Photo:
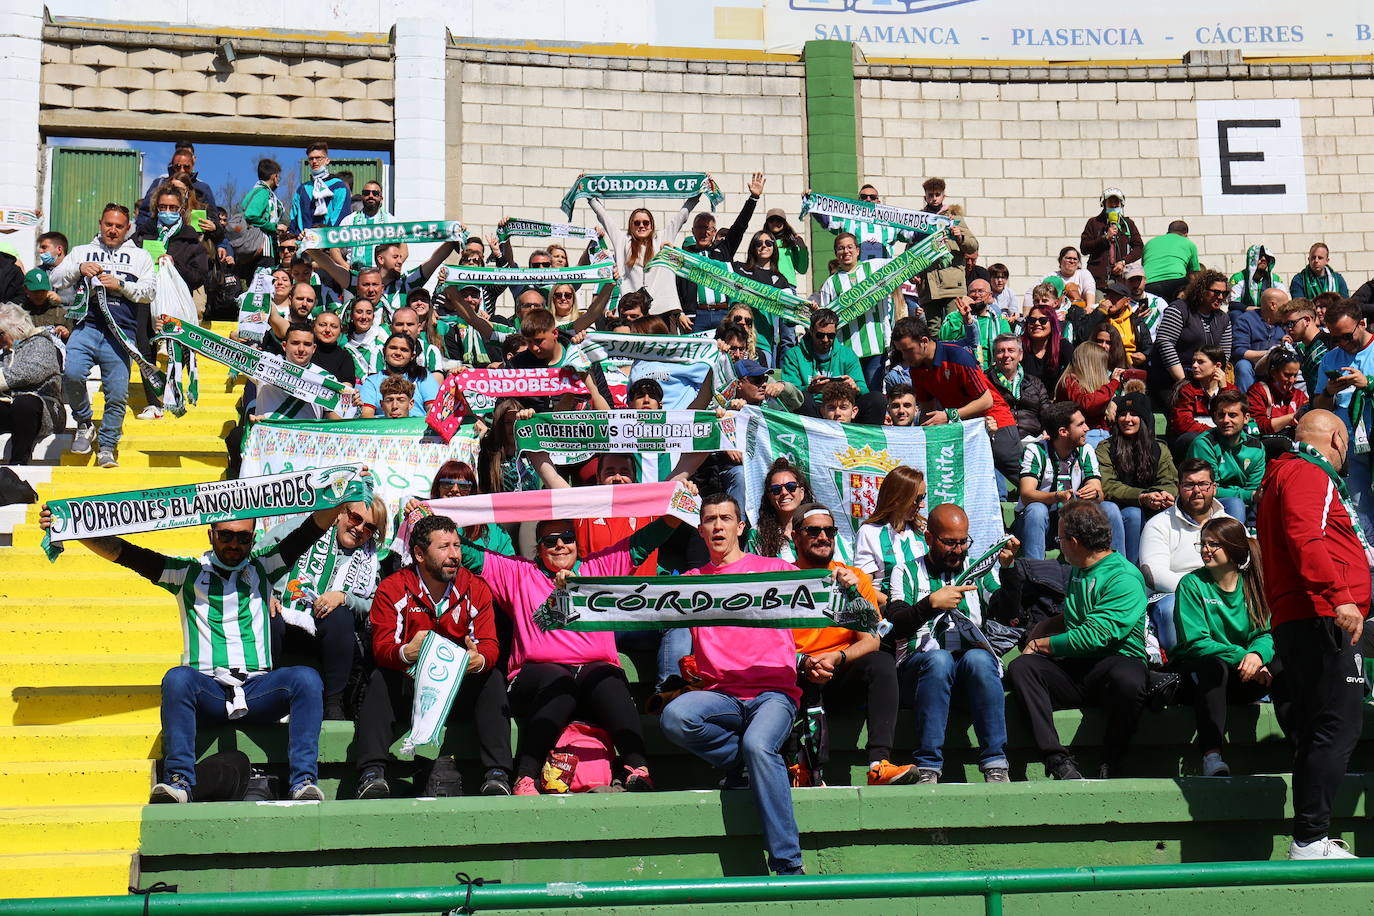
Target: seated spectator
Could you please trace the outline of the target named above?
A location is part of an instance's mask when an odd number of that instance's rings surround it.
[[[1293,299],[1279,309],[1280,325],[1300,359],[1301,385],[1309,400],[1323,387],[1325,380],[1319,373],[1321,361],[1330,348],[1330,341],[1318,316],[1314,302],[1306,299]]]
[[[1147,278],[1141,264],[1139,262],[1128,265],[1124,273],[1124,283],[1130,289],[1132,298],[1132,307],[1136,315],[1143,319],[1152,339],[1156,333],[1159,322],[1167,305],[1167,301],[1147,289]],[[1153,344],[1148,348],[1144,348],[1147,359],[1152,349]]]
[[[286,584],[273,597],[271,632],[274,657],[283,657],[284,650],[316,656],[323,681],[325,720],[342,720],[346,718],[342,697],[354,664],[354,630],[364,630],[381,571],[377,545],[388,533],[386,504],[378,494],[369,502],[346,503],[329,533],[317,541],[293,567]],[[314,633],[294,625],[288,627],[281,608],[308,613],[313,619]],[[294,522],[281,522],[286,528],[266,532],[269,540],[286,536]]]
[[[1081,235],[1080,244],[1088,259],[1086,266],[1100,290],[1113,281],[1121,281],[1127,265],[1139,262],[1143,254],[1144,242],[1135,222],[1124,214],[1124,195],[1118,188],[1110,187],[1104,190],[1100,199],[1101,212],[1087,221]]]
[[[1332,348],[1322,359],[1319,370],[1319,387],[1310,393],[1312,407],[1332,411],[1345,423],[1351,452],[1344,475],[1364,531],[1374,531],[1374,491],[1371,487],[1374,466],[1361,441],[1374,426],[1374,407],[1369,396],[1369,379],[1374,376],[1374,337],[1359,305],[1351,300],[1344,300],[1327,307],[1325,322]]]
[[[796,563],[793,534],[794,512],[813,499],[805,472],[786,457],[775,459],[764,478],[763,491],[757,514],[758,522],[750,531],[746,543],[746,552],[766,557],[774,557]],[[832,538],[834,555],[842,563],[851,562],[850,551],[844,538]]]
[[[898,383],[888,386],[887,391],[886,425],[899,426],[913,426],[918,424],[919,411],[913,389],[909,384]]]
[[[892,340],[910,374],[910,380],[923,416],[923,426],[987,417],[994,465],[1008,479],[1015,476],[1020,458],[1020,435],[1010,410],[988,381],[970,353],[958,346],[936,340],[934,330],[909,318],[903,318],[893,327]]]
[[[1330,254],[1328,246],[1323,242],[1316,242],[1310,247],[1307,259],[1307,266],[1296,275],[1290,283],[1289,292],[1292,298],[1305,298],[1309,299],[1326,292],[1334,292],[1345,298],[1349,296],[1348,286],[1344,278],[1329,266]]]
[[[680,695],[664,708],[660,723],[665,737],[725,773],[726,787],[743,785],[745,771],[755,802],[772,873],[782,875],[803,874],[799,835],[792,806],[788,770],[779,750],[791,729],[802,690],[798,687],[796,650],[792,631],[749,627],[711,626],[692,629],[692,649],[701,677],[701,688]],[[739,506],[729,495],[718,493],[703,498],[699,531],[709,551],[709,563],[685,575],[710,575],[785,571],[797,568],[786,561],[747,554],[739,546],[745,523]],[[567,634],[593,637],[601,634]]]
[[[405,418],[411,416],[414,406],[415,384],[403,376],[389,376],[382,381],[379,387],[381,402],[381,416],[392,419]]]
[[[1163,397],[1186,378],[1186,368],[1194,353],[1209,347],[1217,348],[1221,355],[1219,360],[1223,362],[1231,350],[1232,329],[1225,305],[1231,289],[1224,274],[1212,270],[1200,270],[1189,277],[1182,297],[1167,306],[1156,330],[1150,366],[1149,383],[1157,398]]]
[[[992,593],[998,588],[998,580],[991,570],[967,584],[952,584],[965,569],[971,544],[968,515],[956,503],[944,503],[931,510],[926,534],[929,550],[923,557],[897,569],[892,578],[892,595],[887,616],[892,624],[891,636],[896,642],[902,702],[914,709],[917,747],[914,758],[918,770],[915,781],[929,786],[938,783],[943,771],[943,751],[951,702],[954,697],[970,712],[980,747],[979,765],[986,783],[1009,782],[1005,709],[1000,660],[989,647],[980,629]],[[1002,568],[1011,567],[1019,544],[1014,538],[998,553]]]
[[[1208,777],[1230,777],[1230,768],[1221,755],[1228,705],[1249,705],[1272,693],[1278,667],[1269,628],[1270,618],[1262,582],[1258,543],[1248,538],[1243,524],[1224,516],[1204,523],[1200,537],[1200,554],[1203,567],[1184,576],[1178,585],[1174,615],[1178,639],[1171,654],[1174,663],[1193,678],[1198,745],[1202,755],[1202,775]],[[1284,703],[1278,709],[1281,723],[1287,718]]]
[[[1238,311],[1231,316],[1232,332],[1231,357],[1234,365],[1236,386],[1243,392],[1248,391],[1256,379],[1256,366],[1273,348],[1281,343],[1285,336],[1285,331],[1280,325],[1279,311],[1289,300],[1289,296],[1283,289],[1275,287],[1266,290],[1259,296],[1259,307]]]
[[[1291,438],[1295,430],[1298,415],[1307,405],[1307,395],[1297,387],[1301,381],[1301,360],[1295,351],[1282,345],[1274,348],[1265,359],[1266,377],[1256,382],[1248,389],[1247,400],[1249,414],[1263,435],[1285,435]]]
[[[1023,315],[1023,311],[1020,297],[1009,285],[1009,270],[1005,264],[995,263],[988,268],[988,278],[992,299],[992,309],[1007,321],[1013,332],[1019,331]]]
[[[62,398],[62,348],[53,335],[38,331],[22,308],[4,302],[0,307],[0,434],[10,433],[10,457],[5,461],[0,451],[0,464],[29,465],[37,441],[63,428],[65,417]]]
[[[889,591],[890,579],[896,569],[914,562],[925,554],[927,548],[924,536],[925,519],[922,510],[926,501],[927,486],[923,472],[903,464],[889,472],[881,484],[873,512],[859,528],[856,537],[854,565],[872,577],[875,588],[885,601]]]
[[[737,398],[731,401],[731,409],[738,409],[745,405],[763,406],[770,409],[797,412],[803,402],[803,394],[799,389],[787,382],[774,380],[767,369],[755,360],[742,359],[735,362],[735,371],[740,383],[736,387]]]
[[[1033,304],[1026,314],[1021,335],[1022,347],[1022,364],[1027,374],[1038,378],[1048,393],[1055,389],[1074,352],[1074,345],[1065,338],[1056,305],[1058,296],[1053,286],[1043,283],[1032,289]]]
[[[367,377],[359,388],[362,416],[367,418],[376,416],[381,406],[380,383],[388,377],[401,377],[414,383],[418,395],[412,407],[410,416],[425,417],[429,402],[438,396],[438,386],[431,375],[417,363],[418,343],[405,333],[393,333],[386,340],[382,350],[384,363],[383,369]]]
[[[649,552],[659,547],[679,521],[675,518],[658,520],[611,547],[584,558],[580,557],[573,523],[562,520],[540,521],[536,527],[536,560],[497,554],[464,540],[460,563],[489,586],[498,607],[512,618],[514,625],[509,660],[509,708],[520,722],[515,768],[515,795],[538,795],[536,780],[550,750],[576,713],[610,733],[620,759],[615,774],[623,776],[625,788],[634,792],[652,789],[638,712],[630,693],[611,632],[543,631],[534,621],[534,613],[553,593],[557,574],[576,571],[579,576],[628,575]]]
[[[1090,447],[1094,448],[1109,436],[1113,400],[1121,388],[1126,370],[1120,366],[1110,367],[1107,351],[1093,343],[1086,342],[1075,349],[1073,358],[1061,377],[1055,390],[1055,399],[1073,402],[1081,410],[1089,428],[1088,441]]]
[[[370,625],[375,663],[356,723],[353,755],[359,772],[358,799],[385,798],[391,794],[384,770],[398,726],[410,717],[414,692],[411,671],[431,630],[468,651],[466,671],[446,721],[474,721],[479,760],[486,772],[479,793],[486,796],[511,794],[511,728],[505,674],[501,667],[493,594],[484,581],[458,564],[463,549],[456,526],[447,517],[432,515],[420,519],[410,533],[411,563],[382,581],[371,604]],[[439,755],[416,782],[425,797],[462,796],[462,783],[453,755]]]
[[[1097,301],[1097,283],[1084,264],[1079,250],[1071,246],[1066,246],[1060,250],[1057,260],[1057,275],[1065,285],[1064,293],[1068,294],[1070,284],[1077,287],[1078,295],[1070,297],[1075,301],[1081,302],[1084,310],[1090,310]]]
[[[1113,544],[1124,545],[1124,532],[1119,509],[1115,503],[1105,502],[1100,472],[1094,450],[1087,445],[1088,428],[1081,409],[1071,401],[1058,401],[1047,407],[1041,418],[1047,438],[1025,444],[1018,485],[1020,498],[1013,527],[1022,543],[1024,556],[1031,559],[1045,559],[1050,534],[1059,512],[1059,506],[1077,499],[1101,503],[1112,532]]]
[[[1151,591],[1165,594],[1150,607],[1150,618],[1161,647],[1167,651],[1176,641],[1174,622],[1174,594],[1182,577],[1202,565],[1197,546],[1202,525],[1214,518],[1226,516],[1226,510],[1216,497],[1215,472],[1207,462],[1189,458],[1178,464],[1178,498],[1173,506],[1157,513],[1144,523],[1141,529],[1139,566]]]
[[[998,335],[993,344],[993,364],[985,373],[992,386],[1007,404],[1015,418],[1018,431],[1023,441],[1039,437],[1042,432],[1040,415],[1050,402],[1049,396],[1044,386],[1036,376],[1027,373],[1022,365],[1022,341],[1017,335],[1008,333]]]
[[[1173,441],[1173,450],[1176,457],[1186,455],[1189,447],[1196,436],[1213,427],[1212,408],[1218,393],[1236,388],[1227,381],[1225,356],[1220,348],[1208,346],[1197,351],[1193,357],[1190,377],[1174,386],[1168,423],[1168,433]]]
[[[970,338],[973,343],[972,351],[980,367],[985,370],[990,366],[993,344],[998,334],[1010,333],[1010,325],[992,305],[991,286],[986,280],[976,279],[968,283],[968,296],[955,298],[954,307],[947,313],[940,327],[940,340],[962,343]]]
[[[891,764],[897,713],[897,674],[893,656],[881,650],[879,637],[839,627],[793,630],[797,656],[798,684],[802,691],[804,709],[823,704],[832,709],[862,708],[866,710],[868,785],[908,784],[916,779],[916,766]],[[797,507],[789,521],[790,551],[799,570],[826,568],[834,571],[837,584],[856,590],[861,597],[878,607],[879,599],[868,574],[839,560],[835,552],[842,541],[832,511],[813,501]],[[794,785],[821,785],[821,774],[797,771]]]
[[[1259,307],[1261,294],[1271,288],[1283,288],[1285,284],[1280,276],[1274,271],[1275,261],[1274,255],[1264,245],[1251,245],[1247,250],[1245,267],[1230,277],[1230,311],[1238,311]]]
[[[844,423],[854,423],[858,414],[858,409],[852,387],[843,380],[832,380],[820,392],[821,401],[820,414],[823,419]]]
[[[1264,447],[1258,440],[1244,431],[1249,417],[1245,395],[1233,388],[1218,394],[1212,404],[1213,427],[1194,438],[1189,449],[1189,457],[1206,461],[1215,471],[1216,495],[1229,515],[1242,521],[1252,516],[1256,491],[1262,479],[1266,460]]]
[[[1139,562],[1141,533],[1144,522],[1155,514],[1174,505],[1177,494],[1177,474],[1170,452],[1156,438],[1150,400],[1142,391],[1130,391],[1117,397],[1113,435],[1097,446],[1096,453],[1105,499],[1117,505],[1122,518],[1125,556],[1132,563]]]
[[[1104,779],[1121,775],[1126,753],[1143,708],[1147,676],[1145,643],[1147,594],[1141,572],[1110,548],[1112,532],[1104,511],[1094,502],[1075,500],[1060,510],[1059,536],[1063,557],[1072,567],[1063,614],[1041,622],[1032,629],[1022,655],[1012,661],[1005,676],[1010,689],[1029,720],[1034,743],[1044,758],[1047,773],[1057,779],[1082,779],[1081,770],[1058,738],[1052,710],[1100,705],[1106,713],[1102,764],[1097,774]]]
[[[338,314],[330,311],[322,311],[316,316],[311,324],[315,339],[315,351],[311,358],[311,364],[323,370],[350,387],[355,386],[357,381],[355,359],[347,349],[339,344],[343,331],[342,323]]]
[[[721,324],[740,328],[748,336],[748,345],[749,357],[767,366],[773,366],[772,351],[765,340],[761,339],[753,310],[746,305],[736,304],[726,308]]]
[[[857,358],[847,345],[835,341],[838,331],[838,319],[833,311],[823,308],[813,312],[809,329],[796,346],[788,351],[781,364],[779,375],[781,379],[806,392],[809,401],[818,403],[821,390],[832,380],[847,381],[853,388],[857,396],[867,395],[869,390]]]
[[[1120,345],[1124,359],[1113,359],[1113,366],[1120,365],[1128,369],[1145,369],[1152,347],[1152,340],[1147,321],[1137,310],[1129,288],[1120,282],[1113,282],[1103,289],[1104,305],[1086,322],[1090,332],[1103,327],[1110,327]]]

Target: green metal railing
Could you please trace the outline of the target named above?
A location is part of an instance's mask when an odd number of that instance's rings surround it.
[[[1254,862],[936,873],[816,876],[785,878],[731,878],[652,882],[453,885],[436,887],[269,892],[0,900],[0,916],[173,916],[330,916],[343,912],[355,914],[442,913],[467,905],[471,911],[690,904],[759,903],[850,899],[982,896],[987,916],[1002,916],[1006,895],[1067,892],[1354,883],[1374,881],[1374,858],[1325,862]]]

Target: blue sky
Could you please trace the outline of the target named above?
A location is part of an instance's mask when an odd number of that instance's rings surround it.
[[[277,193],[285,202],[295,185],[300,160],[304,158],[304,149],[300,146],[286,147],[196,143],[198,179],[209,185],[219,205],[231,210],[256,181],[256,164],[264,156],[274,159],[283,166],[283,182]],[[49,137],[48,142],[55,146],[134,149],[143,154],[143,189],[156,177],[164,174],[174,151],[173,142],[133,141],[118,139]],[[389,165],[391,158],[389,150],[350,150],[333,150],[340,158],[379,158]],[[224,190],[235,190],[234,201],[224,201]]]

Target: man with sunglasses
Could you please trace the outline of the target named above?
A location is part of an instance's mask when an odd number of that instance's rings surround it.
[[[744,237],[764,188],[766,177],[761,173],[753,173],[748,185],[749,195],[732,224],[723,235],[716,231],[715,215],[705,212],[697,214],[693,222],[691,240],[682,245],[683,250],[729,264],[733,260]],[[700,286],[682,277],[676,278],[679,301],[682,305],[684,318],[691,318],[691,333],[709,331],[719,326],[730,305],[728,298],[723,293]]]
[[[939,782],[943,768],[943,750],[951,702],[956,697],[969,709],[981,749],[979,765],[986,783],[1010,782],[1006,748],[1007,738],[1000,658],[981,631],[986,611],[999,583],[991,568],[974,582],[952,584],[965,568],[972,543],[966,512],[955,503],[943,503],[931,510],[926,526],[927,554],[909,565],[896,567],[891,580],[892,600],[885,610],[896,646],[900,696],[913,709],[917,744],[914,782],[931,786]],[[998,552],[998,562],[1003,569],[1011,567],[1020,544],[1014,537]]]
[[[825,701],[831,709],[847,709],[863,703],[867,718],[868,785],[908,784],[917,778],[914,765],[895,765],[890,762],[897,714],[897,674],[892,655],[881,651],[879,637],[839,627],[793,630],[797,659],[798,683],[803,692],[803,703],[807,708]],[[792,538],[799,570],[823,568],[833,570],[837,583],[855,590],[877,608],[880,602],[869,575],[855,567],[835,560],[838,530],[831,509],[814,502],[801,505],[792,514]],[[798,781],[805,786],[815,782]]]
[[[895,245],[899,242],[912,243],[916,238],[916,232],[886,223],[865,221],[846,217],[834,217],[812,211],[811,216],[825,229],[835,235],[852,234],[856,239],[858,246],[858,261],[893,258]],[[864,184],[858,191],[858,200],[876,204],[881,202],[877,189],[872,184]],[[809,188],[803,194],[808,195],[812,193]]]
[[[135,226],[139,236],[156,238],[158,234],[157,225],[157,209],[154,204],[158,189],[169,180],[175,179],[189,186],[206,211],[206,219],[193,228],[204,232],[216,243],[222,238],[222,225],[217,219],[219,210],[211,187],[197,176],[194,146],[188,141],[177,141],[174,154],[168,165],[166,175],[157,177],[152,181],[136,209]]]
[[[1325,355],[1320,365],[1317,389],[1311,393],[1313,407],[1331,411],[1345,422],[1349,444],[1346,468],[1336,470],[1344,475],[1364,532],[1374,532],[1374,494],[1371,490],[1371,463],[1374,459],[1370,439],[1374,426],[1374,390],[1369,387],[1374,374],[1374,336],[1367,327],[1360,306],[1347,299],[1326,308],[1325,323],[1333,349]]]
[[[812,407],[807,413],[812,413],[819,402],[819,393],[832,381],[842,381],[850,387],[856,403],[870,392],[857,356],[847,344],[838,342],[838,316],[831,309],[821,308],[812,313],[809,330],[798,345],[788,350],[782,360],[779,373],[782,380],[805,392]],[[882,403],[879,397],[879,403],[868,408],[881,416]]]
[[[1299,355],[1302,377],[1300,386],[1309,396],[1319,391],[1325,381],[1320,375],[1320,364],[1330,349],[1330,340],[1317,316],[1313,303],[1307,299],[1293,299],[1281,306],[1278,313],[1279,326],[1284,333],[1284,337]]]
[[[364,184],[360,193],[361,208],[350,211],[343,217],[340,226],[366,226],[391,224],[396,218],[383,207],[384,197],[381,184],[373,179]],[[376,264],[374,255],[375,243],[340,248],[325,249],[325,254],[341,266],[355,269]],[[402,264],[409,256],[408,244],[399,242]]]
[[[272,597],[289,577],[296,562],[333,526],[344,505],[314,511],[295,526],[281,523],[255,544],[255,523],[250,518],[213,523],[208,529],[209,550],[199,557],[169,557],[115,536],[82,539],[81,543],[101,558],[130,569],[173,595],[180,609],[184,639],[181,664],[167,672],[162,681],[161,717],[164,779],[153,787],[150,803],[191,802],[195,784],[197,722],[274,725],[289,713],[287,749],[290,769],[290,800],[324,800],[317,782],[318,741],[323,711],[322,680],[313,668],[301,666],[274,668],[270,631]],[[40,516],[39,528],[51,528],[52,513],[45,505]]]

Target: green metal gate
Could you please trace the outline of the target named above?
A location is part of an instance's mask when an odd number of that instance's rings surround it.
[[[98,221],[106,203],[115,202],[129,207],[132,216],[142,193],[142,153],[131,149],[51,146],[51,178],[46,211],[49,230],[65,234],[73,246],[87,242],[96,234]]]
[[[351,176],[350,188],[356,198],[367,181],[375,181],[382,184],[387,200],[390,196],[390,190],[386,188],[383,161],[379,158],[358,158],[350,159],[331,156],[329,168],[332,175],[339,176],[348,172]],[[309,181],[309,167],[307,161],[301,160],[300,175],[302,184]]]

